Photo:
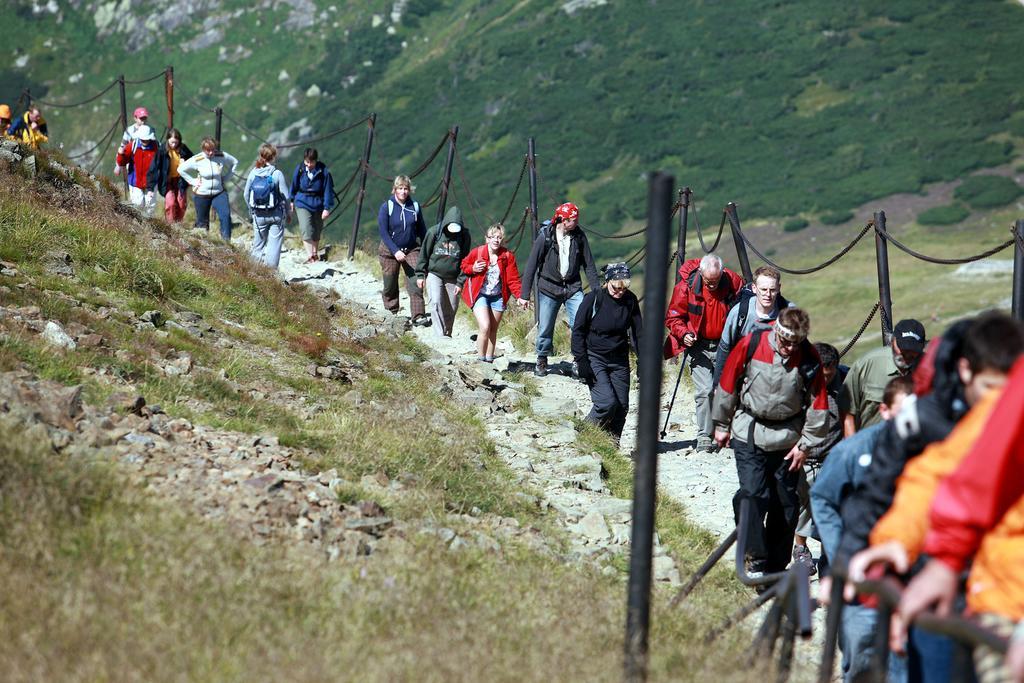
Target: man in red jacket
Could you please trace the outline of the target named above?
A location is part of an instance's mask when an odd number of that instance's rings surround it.
[[[710,252],[702,258],[688,260],[681,265],[679,272],[681,279],[675,287],[666,315],[665,324],[669,331],[665,346],[665,358],[671,358],[685,351],[688,357],[691,376],[695,389],[695,418],[698,430],[696,450],[716,451],[717,446],[712,439],[711,398],[713,390],[713,376],[716,353],[729,309],[737,298],[743,282],[741,277],[723,266],[721,258]]]
[[[153,216],[155,205],[155,187],[148,185],[148,171],[150,166],[155,160],[158,150],[158,145],[154,131],[149,125],[142,125],[136,130],[135,137],[128,146],[119,151],[117,155],[117,165],[128,168],[129,200],[138,208],[147,219]]]

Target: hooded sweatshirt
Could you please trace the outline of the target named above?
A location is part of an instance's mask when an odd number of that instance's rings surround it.
[[[419,205],[409,196],[404,205],[392,195],[389,199],[383,202],[378,212],[378,224],[380,237],[387,249],[393,254],[400,250],[409,251],[417,247],[425,236],[426,227]]]
[[[441,222],[431,227],[426,233],[416,266],[416,278],[425,278],[428,273],[433,273],[447,283],[453,282],[460,287],[464,285],[467,275],[461,271],[461,263],[471,248],[470,236],[463,222],[463,214],[456,205],[448,208]],[[446,230],[447,226],[454,223],[463,227],[459,232],[453,235]]]

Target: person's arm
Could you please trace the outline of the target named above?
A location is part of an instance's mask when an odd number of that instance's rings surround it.
[[[475,275],[474,266],[477,261],[480,260],[477,256],[477,249],[471,249],[467,255],[463,259],[461,263],[461,270],[467,277]]]
[[[162,170],[164,158],[163,150],[158,148],[156,154],[147,170],[147,176],[146,183],[148,188],[158,190],[161,196],[166,195],[166,180],[164,179]]]
[[[828,399],[827,388],[824,378],[824,373],[819,370],[815,375],[810,387],[804,387],[811,399],[805,414],[805,419],[800,438],[796,447],[804,453],[811,448],[823,442],[828,433]]]
[[[640,362],[640,341],[643,328],[641,307],[638,299],[633,306],[631,320],[632,340],[633,351],[637,355],[638,365]],[[632,294],[630,291],[626,293]]]
[[[292,176],[291,185],[289,191],[289,199],[294,204],[296,198],[301,190],[300,183],[300,175],[302,164],[300,163],[293,172]]]
[[[508,277],[508,285],[512,295],[517,298],[521,298],[522,290],[522,285],[520,275],[516,261],[515,254],[510,250],[506,250],[506,274]]]
[[[226,184],[226,179],[230,177],[234,172],[239,162],[235,157],[225,152],[221,151],[221,154],[225,160],[225,164],[223,165],[222,180]]]
[[[425,239],[426,229],[425,221],[422,212],[422,208],[417,209],[415,232],[418,242],[422,242]]]
[[[751,336],[747,335],[731,351],[724,368],[720,382],[715,388],[712,409],[712,420],[716,427],[727,431],[731,424],[733,416],[738,405],[738,392],[740,381],[745,374],[747,349],[751,341]]]
[[[688,308],[689,290],[686,281],[682,280],[674,287],[665,318],[665,325],[670,335],[681,342],[686,334],[692,334]]]
[[[840,404],[845,410],[843,417],[843,424],[844,436],[849,436],[856,432],[856,416],[859,412],[862,397],[861,374],[863,366],[858,361],[850,369],[844,381],[840,391]]]
[[[530,297],[536,274],[536,271],[540,256],[545,241],[542,229],[538,234],[531,247],[530,253],[523,276],[524,283],[522,289],[523,295],[519,297],[527,301]]]
[[[249,194],[253,180],[255,176],[255,168],[247,175],[246,179],[243,192],[243,201],[247,207],[251,209],[249,206]]]
[[[193,171],[198,170],[194,161],[195,157],[194,156],[187,159],[182,159],[178,167],[178,174],[184,181],[194,188],[198,187],[197,176],[192,175]]]
[[[429,255],[433,250],[436,243],[439,238],[439,232],[432,229],[427,232],[415,266],[415,276],[418,280],[426,278]]]
[[[589,245],[589,241],[585,234],[581,232],[582,253],[584,268],[591,292],[600,288],[600,281],[591,249]]]
[[[571,334],[571,354],[578,364],[581,360],[587,359],[587,337],[589,333],[594,302],[597,292],[596,290],[587,294],[581,302],[574,323]]]
[[[332,211],[335,205],[334,186],[333,176],[325,166],[324,173],[324,188],[323,201],[324,211],[328,212]]]
[[[460,254],[468,254],[471,250],[470,238],[465,225],[459,235]],[[464,287],[468,277],[466,273],[462,268],[460,263],[460,270],[456,280],[456,285],[460,290]]]
[[[837,445],[825,460],[810,490],[810,500],[812,515],[827,557],[832,561],[837,552],[843,529],[841,510],[842,502],[853,488],[855,460],[859,455],[856,451],[856,444],[850,439]]]
[[[388,250],[393,256],[400,250],[392,238],[390,232],[390,216],[388,212],[388,201],[384,201],[381,206],[378,213],[378,223],[380,238]]]

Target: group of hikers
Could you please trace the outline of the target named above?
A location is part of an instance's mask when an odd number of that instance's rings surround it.
[[[666,358],[685,354],[695,389],[696,449],[712,452],[732,447],[740,486],[733,500],[737,524],[741,505],[750,505],[745,564],[749,576],[780,572],[793,562],[807,563],[809,573],[822,572],[818,601],[829,603],[833,575],[847,582],[839,639],[844,680],[933,681],[1024,681],[1024,475],[1024,329],[1019,321],[994,310],[957,322],[940,337],[928,341],[923,324],[910,318],[897,322],[886,342],[846,368],[832,345],[809,342],[810,314],[781,296],[781,272],[767,265],[758,269],[749,284],[712,254],[683,263],[666,316]],[[934,605],[940,614],[962,611],[1003,636],[1013,636],[1008,658],[981,646],[971,654],[965,645],[911,624],[916,615]],[[889,624],[879,624],[875,601],[855,595],[854,583],[888,574],[909,583]],[[878,627],[887,630],[892,651],[886,672],[871,671]],[[809,536],[822,542],[823,556],[814,561],[806,543]]]
[[[1024,681],[1024,359],[1024,329],[1019,321],[994,310],[956,323],[939,338],[927,339],[925,327],[914,318],[897,321],[885,343],[846,367],[833,345],[810,342],[811,315],[781,295],[781,272],[770,265],[758,268],[748,283],[713,253],[682,262],[665,317],[664,357],[688,366],[694,387],[695,450],[711,453],[732,448],[740,487],[732,500],[737,524],[743,504],[749,506],[745,564],[750,577],[780,572],[796,561],[821,576],[819,602],[830,601],[832,577],[846,582],[839,642],[844,681],[874,674],[891,682]],[[597,268],[576,204],[563,202],[539,228],[522,274],[500,223],[490,225],[475,247],[459,206],[450,206],[438,223],[427,229],[410,177],[398,174],[377,213],[383,306],[398,314],[400,272],[405,274],[412,323],[450,338],[460,299],[470,308],[477,323],[477,361],[494,363],[499,325],[508,306],[528,307],[535,292],[537,320],[535,375],[551,373],[556,321],[563,307],[571,332],[569,375],[588,385],[593,405],[586,419],[620,440],[629,408],[630,349],[637,350],[642,327],[640,302],[630,288],[630,266],[620,261]],[[208,136],[194,155],[173,127],[159,144],[144,107],[139,107],[117,150],[114,174],[126,174],[132,203],[151,216],[160,192],[167,222],[182,222],[191,188],[198,226],[208,229],[211,210],[217,213],[222,238],[232,237],[227,185],[239,162]],[[315,148],[308,148],[289,178],[276,166],[278,149],[264,142],[244,183],[244,197],[255,229],[251,257],[276,269],[286,224],[296,215],[309,264],[318,261],[324,221],[335,207],[333,177]],[[914,616],[934,605],[940,613],[964,612],[1012,641],[1007,658],[981,646],[970,655],[963,644],[913,625]],[[881,624],[872,599],[854,595],[853,583],[888,574],[908,583],[889,624]],[[0,104],[0,131],[34,148],[46,141],[46,123],[35,106],[12,124],[10,108]],[[892,651],[886,672],[871,672],[878,628],[888,629]],[[806,539],[820,540],[822,556],[813,558]]]

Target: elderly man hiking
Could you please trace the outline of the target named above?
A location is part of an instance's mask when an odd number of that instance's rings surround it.
[[[747,563],[750,574],[781,571],[788,565],[800,507],[798,491],[799,474],[809,449],[821,442],[827,434],[828,398],[818,353],[807,340],[810,326],[809,316],[800,308],[787,308],[781,311],[772,329],[756,331],[742,338],[730,353],[714,398],[712,416],[715,426],[715,440],[721,448],[731,444],[734,451],[740,487],[733,499],[737,522],[741,500],[750,499],[754,509],[748,534]]]
[[[537,360],[534,373],[538,376],[546,376],[548,369],[548,358],[553,350],[553,335],[559,308],[565,307],[570,329],[574,326],[576,313],[584,297],[580,270],[585,271],[592,292],[600,288],[597,271],[586,234],[578,227],[579,211],[575,204],[563,203],[556,210],[551,222],[540,230],[533,244],[523,277],[522,294],[518,302],[525,307],[528,303],[535,275],[537,276],[538,300],[538,331],[536,343]]]
[[[714,388],[713,379],[715,359],[729,309],[738,297],[742,286],[742,277],[723,266],[722,259],[712,252],[699,259],[691,259],[684,262],[679,269],[681,279],[674,289],[664,321],[669,333],[665,343],[664,354],[667,359],[685,352],[688,358],[691,377],[695,386],[694,396],[696,411],[695,416],[698,433],[696,447],[698,451],[715,451],[717,447],[712,440],[711,399]]]

